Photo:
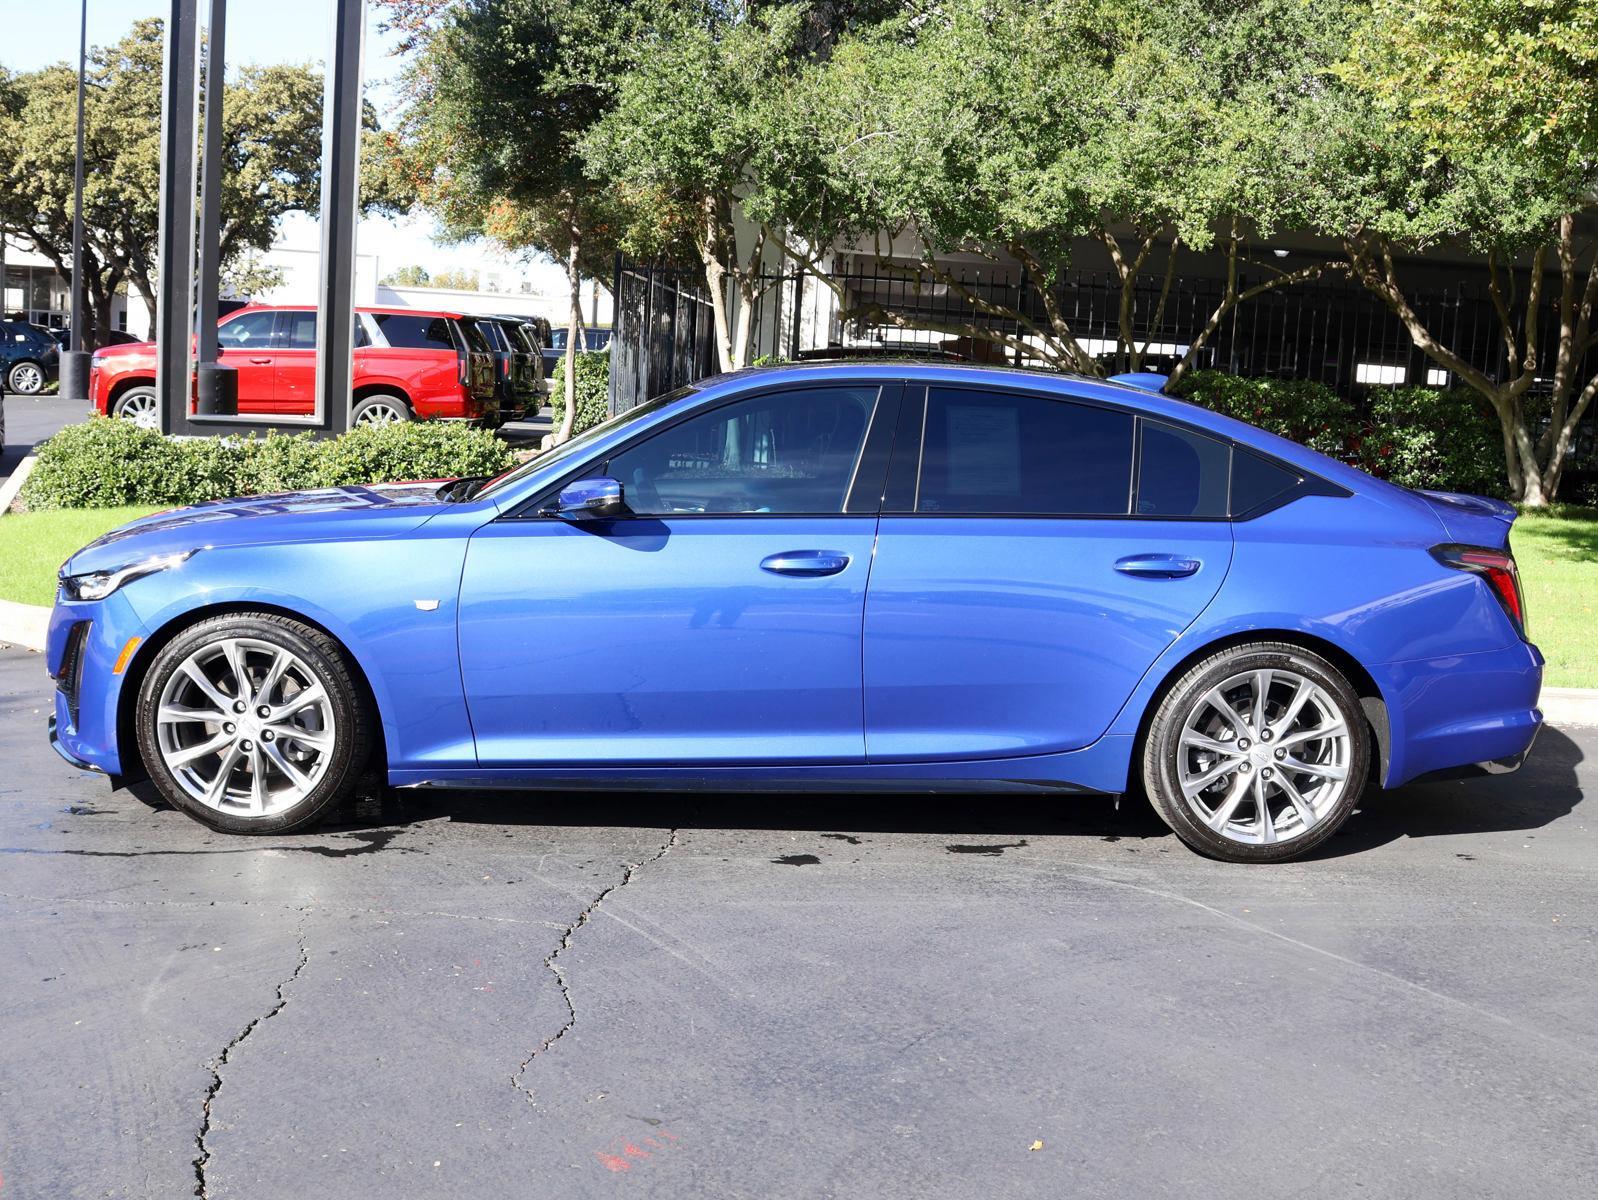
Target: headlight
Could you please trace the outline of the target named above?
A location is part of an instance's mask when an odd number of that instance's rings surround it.
[[[137,578],[173,568],[187,560],[196,551],[189,550],[147,558],[118,568],[76,575],[61,574],[60,581],[64,591],[70,599],[94,601],[108,597],[126,583]]]
[[[90,363],[91,368],[100,368],[103,364],[103,356],[97,352],[91,355]]]

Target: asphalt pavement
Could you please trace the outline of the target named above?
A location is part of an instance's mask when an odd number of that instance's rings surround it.
[[[1548,729],[1519,775],[1379,793],[1312,859],[1269,868],[1220,865],[1189,854],[1140,804],[1105,799],[406,794],[311,835],[244,840],[217,835],[61,764],[43,737],[50,690],[38,656],[3,650],[0,669],[0,1197],[617,1197],[1567,1197],[1598,1191],[1598,768],[1598,730]]]
[[[0,480],[7,478],[35,444],[48,438],[68,424],[87,419],[91,410],[87,402],[67,401],[52,395],[34,397],[6,394],[3,398],[5,413],[5,436],[3,449],[0,453]]]

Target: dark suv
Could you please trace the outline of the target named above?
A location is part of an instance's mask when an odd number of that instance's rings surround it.
[[[543,363],[539,350],[534,344],[521,316],[478,316],[475,321],[495,354],[495,374],[500,416],[504,419],[513,419],[536,407],[543,383]]]
[[[43,392],[49,382],[56,378],[59,362],[59,346],[45,329],[20,321],[0,321],[0,371],[4,372],[4,390],[21,395],[37,395]]]

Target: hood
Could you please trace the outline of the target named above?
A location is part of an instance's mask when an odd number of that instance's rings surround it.
[[[199,548],[390,537],[415,529],[449,504],[438,498],[439,481],[352,486],[211,502],[143,517],[110,531],[74,554],[65,567],[71,573],[108,569],[151,556]]]
[[[157,350],[154,342],[134,342],[132,343],[121,343],[103,346],[93,352],[95,357],[105,358],[148,357],[153,356]]]
[[[1518,515],[1517,509],[1505,501],[1470,494],[1435,491],[1417,491],[1416,495],[1429,505],[1451,538],[1457,543],[1496,549],[1507,548],[1510,528]]]

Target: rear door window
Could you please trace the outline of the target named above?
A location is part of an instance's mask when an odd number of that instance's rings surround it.
[[[481,352],[491,352],[495,348],[490,339],[476,321],[469,319],[462,319],[458,324],[467,345],[471,350]]]
[[[374,313],[369,317],[378,327],[388,345],[395,348],[445,350],[453,352],[458,348],[451,330],[451,322],[448,318],[420,315],[385,313]]]
[[[219,347],[230,349],[266,350],[272,346],[273,330],[278,314],[275,310],[243,314],[218,327],[217,339]]]
[[[925,415],[923,451],[915,512],[942,514],[1127,515],[1131,504],[1133,417],[1129,413],[1024,393],[931,387]]]

